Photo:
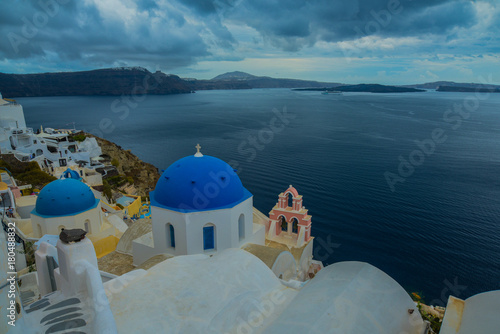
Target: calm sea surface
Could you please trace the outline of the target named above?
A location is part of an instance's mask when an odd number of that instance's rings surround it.
[[[277,195],[291,184],[304,196],[304,203],[312,217],[316,256],[326,264],[348,260],[369,262],[386,272],[408,290],[422,292],[427,302],[444,305],[449,294],[464,298],[486,290],[500,289],[500,94],[475,98],[474,94],[429,92],[423,93],[322,95],[318,92],[298,92],[285,89],[257,89],[236,91],[200,91],[195,94],[145,97],[140,102],[112,97],[50,97],[17,99],[23,106],[28,126],[63,128],[74,121],[77,128],[105,137],[161,169],[165,169],[176,160],[194,153],[196,144],[200,143],[204,154],[215,156],[235,165],[245,186],[254,196],[254,206],[267,214],[277,201]],[[425,154],[420,150],[416,141],[426,141]]]

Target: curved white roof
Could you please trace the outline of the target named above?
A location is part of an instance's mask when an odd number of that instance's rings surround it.
[[[167,260],[149,269],[145,275],[131,282],[124,288],[114,288],[108,296],[119,333],[211,333],[216,334],[237,333],[240,326],[240,333],[246,333],[244,327],[249,326],[253,333],[261,333],[261,328],[271,321],[274,316],[287,305],[296,293],[296,290],[285,287],[269,268],[261,260],[245,251],[238,249],[228,249],[212,257],[200,254],[196,255],[180,256]]]
[[[213,257],[202,255],[179,256],[165,261],[148,270],[145,275],[108,295],[111,307],[119,332],[206,333],[335,333],[350,334],[369,333],[420,334],[424,332],[425,326],[415,304],[405,290],[384,272],[366,263],[358,262],[343,262],[331,265],[320,271],[314,279],[299,291],[285,287],[266,265],[253,255],[239,249],[228,249]]]
[[[415,304],[405,290],[394,280],[382,271],[367,263],[359,262],[340,262],[329,266],[323,269],[303,288],[289,305],[282,313],[263,333],[269,334],[276,333],[328,333],[351,334],[367,333],[394,334],[406,333],[417,334],[423,333],[425,326]],[[414,310],[411,314],[407,310]]]
[[[450,296],[449,298],[444,319],[441,327],[440,334],[465,334],[469,333],[480,334],[498,333],[500,326],[500,319],[499,315],[500,309],[500,289],[488,292],[477,294],[465,300],[466,301]]]

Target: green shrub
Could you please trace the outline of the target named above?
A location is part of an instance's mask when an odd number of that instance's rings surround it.
[[[117,175],[107,178],[107,182],[111,185],[109,186],[115,187],[113,188],[119,187],[126,183],[126,182],[125,178],[121,175]]]
[[[16,176],[16,179],[26,184],[30,184],[34,186],[42,186],[47,184],[57,179],[57,178],[54,177],[40,170],[32,170],[27,172],[20,174]]]
[[[423,319],[424,320],[428,320],[430,323],[431,328],[434,332],[435,333],[439,333],[442,322],[443,321],[439,318],[434,316],[422,310],[422,305],[420,304],[424,303],[424,297],[422,293],[420,292],[411,292],[413,293],[409,293],[412,299],[416,302],[417,302],[417,307]]]
[[[0,167],[3,167],[9,170],[9,171],[11,170],[11,166],[6,162],[4,160],[0,160]]]
[[[4,167],[13,173],[14,178],[22,184],[31,184],[32,186],[37,188],[57,179],[52,176],[41,170],[37,162],[33,161],[28,163],[23,163],[19,164],[16,169],[12,169],[10,165],[4,161],[0,159],[0,167]]]
[[[74,140],[78,142],[82,142],[83,141],[87,138],[85,134],[83,133],[78,133],[80,134],[76,134],[71,137]]]
[[[107,180],[103,180],[103,193],[108,200],[108,201],[111,200],[112,196],[112,189],[110,185]]]

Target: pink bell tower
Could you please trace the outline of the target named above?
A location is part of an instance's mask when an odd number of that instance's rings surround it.
[[[272,240],[273,239],[288,243],[295,243],[295,247],[300,247],[311,239],[311,217],[308,213],[308,211],[303,205],[302,195],[299,195],[296,189],[291,184],[286,191],[279,194],[279,198],[277,203],[269,214],[269,223],[268,238]],[[291,196],[291,207],[288,203]]]

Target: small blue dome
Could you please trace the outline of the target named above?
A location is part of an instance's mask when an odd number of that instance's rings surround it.
[[[218,209],[229,208],[253,196],[249,191],[244,188],[240,179],[231,166],[219,159],[211,156],[202,155],[204,156],[189,156],[181,159],[172,164],[161,176],[156,185],[155,189],[151,194],[151,202],[153,206],[158,206],[177,211],[183,212],[202,211]]]
[[[65,216],[77,214],[95,207],[99,201],[95,197],[89,186],[88,186],[82,182],[70,178],[53,181],[44,187],[40,192],[37,199],[35,208],[32,213],[42,216]]]
[[[81,178],[78,172],[70,169],[71,168],[67,168],[67,170],[63,172],[60,178],[64,178],[68,179],[69,178],[77,180],[81,180]]]

